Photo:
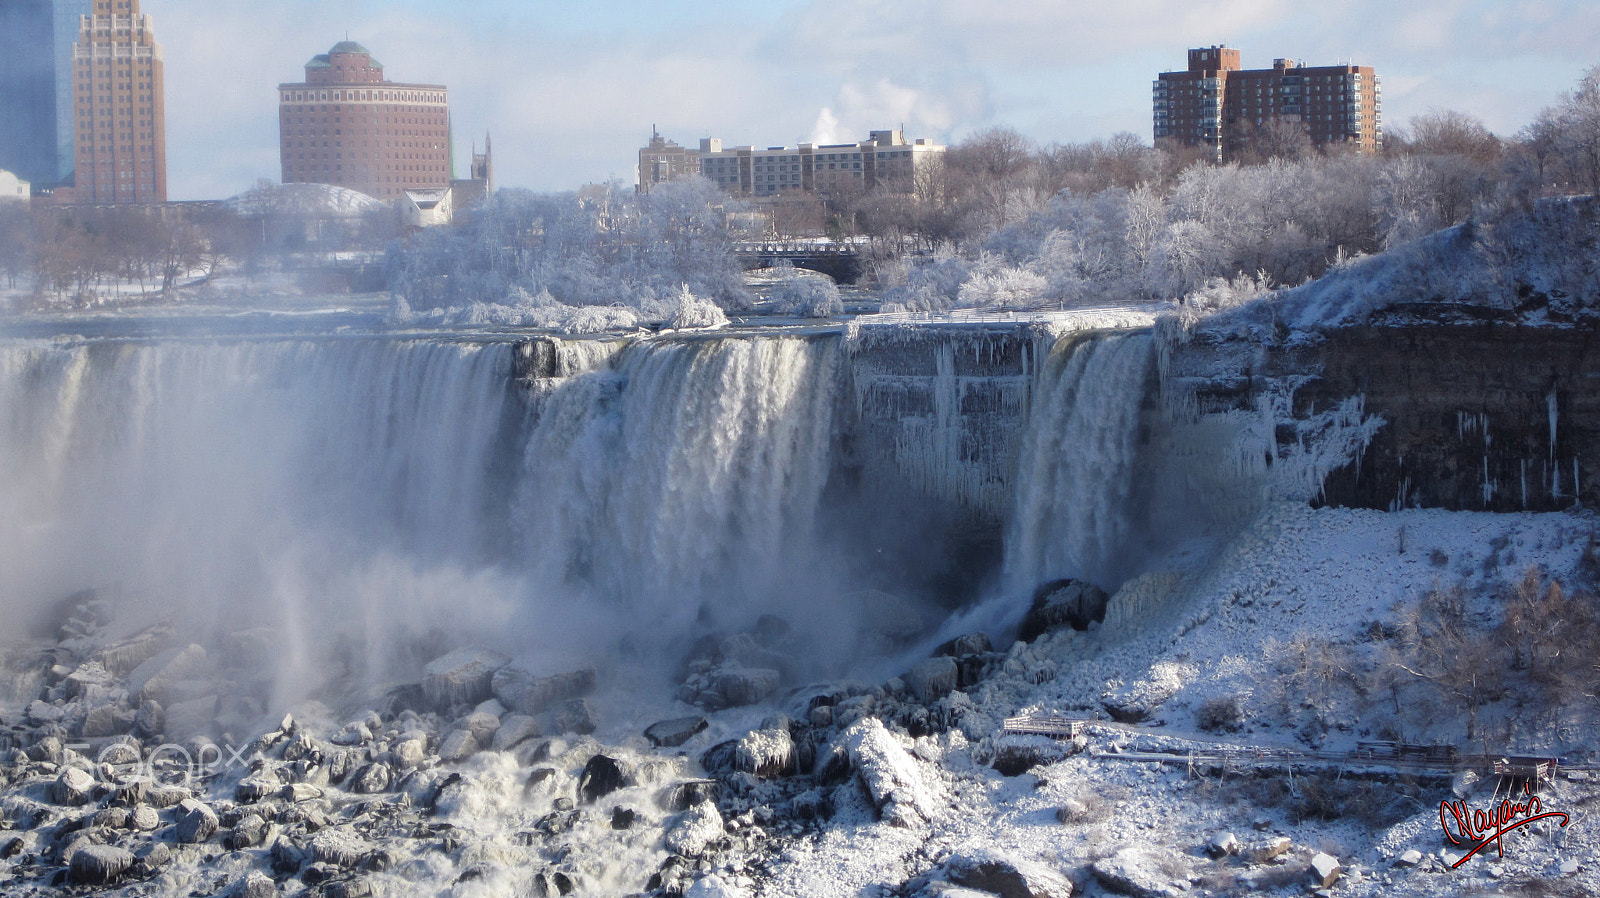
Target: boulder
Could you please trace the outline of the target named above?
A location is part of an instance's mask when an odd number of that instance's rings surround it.
[[[280,835],[271,843],[268,854],[273,872],[281,876],[289,876],[300,871],[310,859],[310,853],[287,836]]]
[[[258,802],[279,792],[283,784],[278,777],[266,772],[261,772],[244,777],[239,783],[235,790],[235,801],[241,804],[252,804]]]
[[[350,791],[360,794],[378,794],[388,790],[392,779],[391,771],[387,765],[380,762],[376,762],[366,765],[357,770],[351,777],[349,785]]]
[[[1035,591],[1030,608],[1019,627],[1018,639],[1030,643],[1047,632],[1067,626],[1080,631],[1087,630],[1090,623],[1104,620],[1109,597],[1103,590],[1089,583],[1069,579],[1052,581],[1042,585]]]
[[[107,702],[90,708],[86,714],[83,725],[82,733],[85,738],[101,738],[126,734],[134,728],[136,716],[134,711],[115,702]]]
[[[284,786],[279,794],[282,799],[292,804],[296,804],[321,798],[325,795],[321,789],[307,783],[292,783]]]
[[[49,800],[57,804],[69,806],[78,806],[87,802],[95,786],[95,778],[88,772],[78,767],[68,767],[50,785],[48,792]]]
[[[882,818],[894,825],[914,826],[932,819],[937,803],[935,795],[924,778],[919,764],[877,718],[867,718],[851,726],[841,737],[852,765]]]
[[[456,726],[465,728],[471,732],[480,747],[486,747],[492,744],[493,739],[501,724],[498,715],[484,711],[475,711],[456,721]]]
[[[110,845],[88,845],[73,851],[69,867],[71,880],[75,883],[99,886],[112,885],[133,867],[136,859],[132,853],[125,849]]]
[[[959,667],[956,659],[948,656],[941,656],[923,660],[913,667],[903,678],[913,696],[924,704],[929,704],[952,692],[957,686],[959,674]]]
[[[231,829],[228,840],[230,847],[234,850],[240,850],[254,848],[264,843],[269,828],[267,822],[258,814],[251,813],[243,818]]]
[[[692,702],[713,710],[745,706],[757,703],[775,691],[781,679],[778,670],[767,668],[746,668],[735,665],[726,665],[710,672],[703,678],[703,684],[691,689]]]
[[[668,827],[665,838],[665,846],[672,853],[693,858],[703,855],[713,843],[722,837],[725,828],[723,818],[713,802],[703,802],[693,806],[681,814]]]
[[[705,730],[708,724],[704,717],[694,716],[657,722],[646,729],[643,735],[657,748],[679,747],[695,735]]]
[[[1241,844],[1236,835],[1231,832],[1222,832],[1215,835],[1207,844],[1205,848],[1207,855],[1214,859],[1218,859],[1237,854],[1241,851]]]
[[[595,732],[597,725],[592,709],[586,699],[579,698],[569,700],[562,705],[555,714],[554,723],[557,730],[562,733],[576,733],[584,736]]]
[[[770,778],[796,772],[796,746],[787,728],[750,731],[740,738],[735,744],[732,763],[733,769],[763,778]]]
[[[1248,846],[1247,853],[1251,861],[1258,864],[1267,863],[1285,854],[1292,845],[1292,841],[1287,837],[1277,837],[1253,843]]]
[[[661,803],[668,811],[681,812],[701,803],[715,801],[719,786],[715,780],[707,779],[698,779],[679,782],[668,788]]]
[[[494,673],[507,664],[509,659],[503,655],[483,648],[464,648],[439,657],[425,666],[422,686],[426,700],[434,708],[444,710],[460,704],[476,704],[492,696],[492,681]]]
[[[1309,870],[1312,883],[1316,888],[1329,888],[1338,880],[1342,872],[1342,868],[1336,858],[1325,853],[1318,853],[1312,859]]]
[[[1008,857],[990,850],[981,850],[951,856],[931,870],[907,883],[906,892],[927,891],[933,883],[944,882],[1001,898],[1069,898],[1073,893],[1071,881],[1046,865],[1035,861]],[[945,889],[941,894],[948,896],[951,892]]]
[[[352,869],[358,866],[370,851],[372,846],[355,834],[343,828],[328,828],[320,831],[312,838],[309,847],[311,856],[314,862],[347,869]]]
[[[545,676],[537,676],[515,665],[508,665],[494,672],[491,684],[493,693],[508,709],[530,715],[546,710],[560,702],[588,695],[594,688],[597,675],[593,668]]]
[[[439,756],[442,761],[449,763],[453,763],[462,761],[477,753],[479,749],[479,743],[470,730],[463,728],[450,731],[441,741],[439,748]]]
[[[219,699],[214,694],[191,698],[171,701],[165,707],[165,732],[168,739],[181,740],[207,731],[216,717]]]
[[[146,805],[141,805],[130,810],[129,822],[132,828],[139,831],[147,832],[155,830],[160,824],[160,817],[158,812],[153,808]]]
[[[179,802],[176,821],[172,831],[173,840],[180,843],[193,844],[207,841],[218,831],[219,821],[216,813],[210,806],[196,799],[189,798]]]
[[[128,689],[130,694],[139,698],[163,702],[167,701],[167,693],[182,681],[205,676],[212,669],[211,660],[204,648],[195,643],[184,647],[171,649],[157,654],[135,667],[128,676]]]
[[[396,768],[403,770],[412,769],[421,765],[428,757],[425,737],[416,736],[399,740],[392,747],[390,755]]]
[[[942,644],[934,650],[933,654],[937,656],[947,656],[956,657],[989,652],[993,648],[990,639],[986,633],[978,632],[954,638]]]
[[[252,871],[237,881],[228,893],[228,898],[273,898],[277,893],[277,886],[269,876],[257,871]]]
[[[579,779],[579,791],[586,803],[591,803],[622,788],[628,784],[628,777],[616,760],[604,755],[596,754],[586,764]]]
[[[1109,857],[1095,861],[1091,866],[1092,873],[1107,890],[1139,898],[1175,898],[1188,892],[1187,873],[1175,877],[1170,871],[1181,871],[1188,867],[1187,859],[1176,852],[1162,848],[1142,846],[1126,846]]]
[[[1046,736],[1036,735],[1006,734],[995,739],[992,767],[1005,776],[1018,776],[1036,767],[1061,761],[1074,753],[1076,747],[1073,743],[1059,741]]]
[[[537,721],[533,717],[519,713],[510,713],[500,720],[499,727],[494,733],[491,745],[492,749],[498,751],[509,751],[528,739],[540,737],[542,733]]]
[[[61,722],[66,713],[66,709],[62,706],[39,700],[34,700],[28,705],[25,711],[25,716],[29,724],[36,727],[45,727]]]
[[[172,852],[167,843],[159,841],[152,841],[144,844],[134,851],[136,862],[133,872],[137,875],[143,877],[152,876],[171,862]]]
[[[1423,853],[1415,849],[1408,849],[1400,854],[1394,862],[1396,866],[1403,867],[1415,867],[1421,864],[1423,857]]]

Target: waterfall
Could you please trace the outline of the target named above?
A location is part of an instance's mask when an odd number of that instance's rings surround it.
[[[769,606],[775,594],[785,592],[784,577],[804,571],[815,539],[814,523],[832,462],[843,358],[839,339],[743,338],[649,341],[625,347],[608,366],[569,380],[549,395],[526,442],[515,522],[527,565],[545,583],[624,603],[659,619],[691,619],[708,607]],[[807,577],[809,589],[819,586],[814,569]]]
[[[1140,549],[1134,543],[1140,517],[1142,479],[1151,473],[1140,469],[1143,411],[1154,367],[1154,341],[1148,333],[1071,335],[1056,342],[1040,373],[1022,445],[1014,493],[1014,508],[1006,532],[1005,569],[1006,592],[1024,595],[1040,582],[1064,577],[1083,578],[1111,588],[1135,571]]]
[[[724,620],[740,625],[796,601],[827,607],[830,563],[814,524],[833,462],[844,358],[840,338],[686,338],[631,342],[571,341],[558,345],[558,375],[531,386],[514,380],[513,343],[388,338],[13,342],[0,344],[0,563],[6,572],[0,607],[29,626],[46,624],[47,604],[87,586],[115,589],[127,628],[165,617],[203,641],[213,634],[268,626],[276,635],[283,689],[311,688],[304,660],[337,652],[351,677],[368,681],[407,676],[443,640],[486,642],[510,652],[598,650],[627,628],[667,639]]]

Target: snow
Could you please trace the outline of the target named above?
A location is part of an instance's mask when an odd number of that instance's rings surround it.
[[[1112,598],[1113,610],[1167,593],[1158,610],[1145,604],[1145,613],[1109,617],[1098,633],[1064,631],[1013,649],[1003,674],[970,690],[980,717],[989,722],[977,732],[997,732],[1000,718],[1016,712],[1073,713],[1094,718],[1101,698],[1114,689],[1134,688],[1168,695],[1150,732],[1168,737],[1130,741],[1128,733],[1091,727],[1091,751],[1008,779],[967,759],[980,752],[984,737],[969,747],[959,730],[932,745],[933,763],[916,769],[925,783],[936,783],[951,796],[913,829],[861,822],[842,813],[827,832],[790,848],[764,895],[805,894],[825,898],[871,894],[932,866],[940,856],[967,852],[1003,852],[1008,857],[1036,859],[1058,870],[1075,871],[1121,847],[1183,858],[1181,867],[1220,831],[1248,832],[1265,811],[1270,832],[1293,840],[1287,873],[1304,870],[1316,848],[1367,871],[1353,880],[1347,872],[1342,895],[1442,895],[1483,880],[1485,865],[1447,875],[1389,873],[1391,859],[1410,847],[1432,854],[1441,842],[1436,806],[1418,802],[1416,812],[1392,827],[1370,831],[1347,821],[1292,821],[1246,800],[1236,803],[1228,797],[1229,782],[1192,777],[1182,767],[1156,766],[1089,755],[1120,743],[1126,748],[1182,745],[1195,734],[1191,715],[1207,699],[1242,695],[1246,705],[1265,706],[1278,676],[1275,662],[1282,648],[1298,636],[1310,634],[1360,647],[1365,624],[1390,614],[1444,577],[1458,577],[1476,587],[1519,572],[1522,564],[1537,564],[1553,575],[1571,579],[1586,538],[1598,523],[1588,514],[1489,514],[1415,509],[1391,513],[1274,504],[1238,536],[1163,574],[1149,574],[1128,584]],[[1519,839],[1501,862],[1512,876],[1541,876],[1558,861],[1600,850],[1600,833],[1574,827],[1557,836]],[[1293,728],[1271,726],[1235,741],[1295,744]],[[1582,792],[1559,782],[1546,796],[1547,808],[1569,808]],[[1324,748],[1351,748],[1369,723],[1334,730]],[[1519,571],[1485,574],[1484,557],[1515,554]],[[1090,809],[1081,821],[1062,824],[1053,811],[1067,801]],[[1424,742],[1435,736],[1454,742],[1460,732],[1413,727],[1407,738]],[[1594,889],[1600,877],[1584,871],[1576,882]],[[1200,860],[1197,872],[1228,869]]]

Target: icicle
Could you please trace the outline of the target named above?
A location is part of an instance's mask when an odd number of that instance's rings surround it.
[[[1549,438],[1549,458],[1554,461],[1557,445],[1558,411],[1558,399],[1556,389],[1552,386],[1547,395],[1547,407]]]

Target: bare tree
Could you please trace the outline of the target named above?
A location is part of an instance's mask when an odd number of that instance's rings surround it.
[[[1467,158],[1481,164],[1493,164],[1499,161],[1503,152],[1503,142],[1488,130],[1481,120],[1471,114],[1450,109],[1440,110],[1435,109],[1412,118],[1407,129],[1386,134],[1386,148],[1414,155],[1455,156]]]

